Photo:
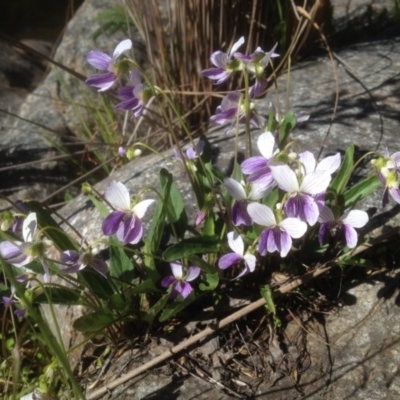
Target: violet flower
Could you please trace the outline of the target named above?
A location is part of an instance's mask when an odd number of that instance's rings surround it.
[[[186,275],[184,277],[183,273],[182,264],[179,262],[170,263],[172,273],[173,274],[162,279],[161,284],[164,288],[168,288],[172,285],[171,297],[175,299],[180,293],[185,300],[189,296],[193,289],[190,283],[198,277],[201,271],[199,267],[193,265],[189,267]]]
[[[243,260],[244,268],[236,278],[236,279],[241,277],[248,273],[254,272],[256,264],[256,257],[252,254],[248,253],[244,254],[244,243],[242,237],[236,232],[229,232],[227,235],[229,247],[233,250],[233,253],[229,253],[222,256],[219,261],[218,265],[220,269],[224,270],[230,267],[235,264],[241,263]]]
[[[82,270],[88,266],[90,266],[97,272],[105,278],[107,278],[108,267],[105,261],[95,257],[94,252],[90,251],[82,251],[78,252],[74,250],[67,250],[60,254],[60,262],[64,264],[71,265],[64,268],[59,273],[67,274],[76,273]]]
[[[282,258],[288,254],[292,245],[292,238],[299,238],[303,236],[307,230],[307,226],[305,222],[301,221],[297,218],[288,218],[284,219],[279,222],[277,221],[273,212],[270,208],[262,204],[256,203],[252,203],[248,205],[248,212],[256,224],[268,227],[262,231],[259,241],[259,252],[261,256],[277,251],[279,252]]]
[[[331,180],[331,175],[326,171],[315,171],[305,175],[300,184],[293,170],[286,164],[276,164],[270,166],[272,174],[280,189],[284,190],[288,194],[288,198],[285,203],[284,208],[288,217],[296,217],[312,226],[316,223],[319,215],[319,209],[317,201],[314,196],[325,192]]]
[[[205,69],[200,73],[204,76],[216,81],[216,84],[221,84],[229,78],[232,73],[240,69],[240,63],[236,60],[232,60],[232,56],[237,50],[244,42],[244,37],[241,37],[238,41],[233,44],[231,49],[229,53],[224,53],[220,51],[216,51],[211,55],[210,59],[212,63],[216,68]]]
[[[84,82],[88,85],[98,88],[98,91],[105,91],[113,86],[120,76],[128,71],[129,65],[123,60],[118,60],[119,57],[132,48],[132,41],[129,39],[125,39],[119,43],[115,49],[112,57],[105,53],[97,50],[90,51],[87,55],[87,61],[94,67],[98,69],[108,71],[105,73],[92,75]]]
[[[142,201],[131,207],[129,191],[123,183],[111,180],[108,185],[105,191],[105,198],[116,210],[111,212],[104,220],[102,226],[103,233],[108,236],[116,233],[117,238],[125,245],[129,243],[132,244],[137,244],[141,239],[143,235],[143,226],[141,220],[149,207],[156,200],[148,199]]]
[[[256,80],[254,85],[250,89],[250,96],[254,98],[260,96],[268,86],[268,82],[265,76],[265,72],[264,71],[270,62],[271,58],[274,58],[280,55],[274,52],[278,44],[277,42],[274,47],[268,52],[266,52],[259,47],[250,55],[248,56],[238,52],[234,54],[234,57],[241,60],[245,65],[246,68],[249,73],[254,75]]]
[[[388,204],[389,200],[389,195],[398,203],[400,204],[400,152],[396,152],[390,156],[387,146],[385,148],[383,157],[378,158],[371,161],[378,173],[379,178],[385,187],[382,199],[382,206],[384,207]]]
[[[244,124],[246,121],[246,114],[244,106],[244,99],[241,93],[236,91],[228,93],[222,100],[221,105],[217,107],[215,115],[211,116],[210,119],[211,122],[218,125],[223,125],[230,122],[230,126],[226,129],[225,133],[227,134],[232,131],[236,123]],[[254,104],[250,102],[250,124],[254,127],[259,128],[265,125],[265,119],[262,117],[257,115],[254,109]]]
[[[249,193],[247,194],[245,189],[243,185],[235,180],[231,178],[224,179],[224,184],[229,193],[235,200],[234,204],[232,208],[232,221],[235,226],[243,225],[250,226],[254,223],[247,211],[247,205],[252,201],[256,201],[265,197],[269,193],[270,189],[258,184],[254,184],[252,185]]]
[[[369,219],[368,215],[365,211],[357,210],[348,210],[341,216],[339,218],[335,217],[332,211],[329,207],[325,206],[320,210],[320,214],[318,220],[321,224],[318,235],[319,240],[321,247],[327,233],[331,231],[335,232],[337,228],[344,231],[345,238],[347,246],[351,249],[357,245],[358,236],[356,230],[353,228],[361,228],[366,225]]]
[[[23,306],[19,303],[20,302],[14,300],[12,297],[2,296],[2,298],[5,308],[19,305],[19,307],[14,310],[14,314],[18,317],[16,318],[22,319],[25,315],[27,310],[24,308],[19,308]]]
[[[41,261],[44,271],[44,281],[49,282],[50,275],[48,266],[45,260],[45,252],[50,243],[49,241],[43,240],[38,240],[38,235],[36,213],[29,213],[23,222],[22,231],[24,242],[18,241],[11,242],[7,241],[0,243],[0,254],[7,262],[18,268],[22,268],[37,258]],[[25,268],[23,268],[23,269],[25,273]]]
[[[195,160],[202,155],[204,150],[205,145],[205,141],[199,140],[197,144],[196,144],[194,148],[190,146],[186,151],[186,153],[183,153],[184,157],[182,160],[181,152],[175,147],[174,146],[173,152],[176,159],[180,164],[184,165],[185,162],[190,161],[188,162],[193,161]]]
[[[277,151],[274,151],[275,141],[274,137],[271,132],[265,132],[259,136],[257,143],[261,156],[257,156],[251,157],[243,162],[241,163],[242,172],[248,176],[246,181],[256,183],[269,190],[274,184],[274,179],[269,165]]]
[[[150,99],[153,95],[152,91],[146,84],[142,83],[141,78],[141,73],[137,68],[129,73],[130,80],[133,86],[128,86],[121,88],[118,92],[118,96],[121,98],[122,102],[116,105],[115,108],[121,110],[129,110],[133,111],[135,117],[139,117],[143,110],[144,106]]]

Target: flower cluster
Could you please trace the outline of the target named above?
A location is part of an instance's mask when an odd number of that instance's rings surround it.
[[[131,110],[136,117],[140,116],[145,105],[153,95],[151,90],[146,84],[142,83],[141,71],[135,68],[130,60],[122,57],[126,53],[132,48],[132,41],[128,38],[119,43],[115,49],[112,57],[106,53],[96,50],[90,51],[87,56],[87,61],[94,67],[103,71],[108,71],[105,73],[92,75],[86,81],[87,85],[95,87],[100,91],[105,91],[113,87],[116,82],[127,75],[130,85],[123,87],[118,91],[118,95],[122,101],[116,105],[116,109],[123,110]]]

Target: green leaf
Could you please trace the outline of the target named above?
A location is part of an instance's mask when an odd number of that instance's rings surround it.
[[[155,318],[161,311],[164,307],[168,300],[170,296],[170,289],[166,294],[161,297],[153,307],[151,307],[144,317],[143,320],[151,325],[153,322]]]
[[[267,308],[275,315],[276,313],[276,309],[275,304],[273,298],[273,294],[271,289],[269,285],[265,285],[261,290],[261,294],[264,299],[265,299]]]
[[[352,143],[347,149],[341,166],[337,174],[333,180],[330,185],[330,189],[334,190],[337,194],[341,194],[344,190],[351,176],[353,170],[354,162],[354,146]]]
[[[287,143],[288,138],[290,133],[294,128],[296,124],[296,117],[293,111],[288,111],[282,120],[279,132],[279,146],[280,150],[283,150]]]
[[[114,237],[110,237],[110,249],[109,247],[110,255],[110,276],[117,278],[115,282],[118,287],[122,285],[121,281],[131,283],[135,276],[135,272],[133,263],[127,255],[125,251],[121,246],[120,242]]]
[[[189,296],[185,299],[184,299],[180,296],[176,298],[173,302],[167,305],[160,316],[159,321],[163,322],[167,320],[185,308],[196,299],[194,292],[192,291]]]
[[[60,252],[67,250],[79,250],[79,244],[69,236],[60,228],[58,223],[53,219],[50,212],[42,206],[39,202],[35,201],[29,201],[25,203],[28,207],[31,212],[35,212],[37,217],[38,226],[44,233],[53,243]]]
[[[217,253],[220,248],[220,239],[216,236],[196,236],[188,239],[184,239],[178,243],[171,246],[163,253],[163,257],[165,261],[170,262],[197,254]]]
[[[157,254],[162,238],[165,226],[166,210],[163,203],[160,200],[154,210],[153,216],[148,235],[144,239],[145,245],[143,250],[145,254],[144,261],[149,276],[156,280],[158,276],[158,273],[156,269],[155,260],[154,256]],[[161,194],[163,199],[167,199],[169,196],[172,180],[172,175],[167,172],[164,168],[160,172],[160,176]]]
[[[217,272],[213,274],[206,274],[202,275],[202,281],[199,285],[199,289],[202,291],[208,291],[213,290],[218,287],[219,281],[219,272]]]
[[[190,264],[198,266],[202,271],[206,273],[213,274],[217,272],[219,273],[219,269],[215,266],[208,263],[199,256],[193,255],[187,258],[189,259]]]
[[[76,291],[62,287],[52,287],[46,286],[45,292],[42,291],[36,295],[36,291],[35,294],[34,301],[38,303],[44,303],[46,304],[50,302],[53,304],[80,304],[80,295]]]
[[[270,107],[269,112],[268,118],[267,131],[272,132],[274,132],[276,128],[276,124],[275,111],[273,107]]]
[[[343,202],[343,208],[346,209],[352,207],[356,203],[361,200],[368,196],[381,186],[383,186],[378,176],[375,175],[355,185],[349,190],[344,193],[343,198],[339,198],[340,202],[344,201]]]
[[[137,285],[131,289],[129,291],[130,294],[136,294],[153,293],[160,292],[153,279],[148,279]]]
[[[112,324],[115,320],[114,316],[110,310],[105,309],[103,310],[99,310],[85,315],[75,320],[73,324],[73,328],[81,332],[97,332],[102,330]]]
[[[93,204],[99,212],[102,218],[106,218],[109,214],[110,213],[107,207],[103,202],[104,201],[99,200],[97,196],[92,193],[88,193],[87,195]]]
[[[276,185],[271,191],[262,201],[263,204],[266,205],[273,210],[275,210],[276,204],[278,203],[279,199],[279,189]]]
[[[188,219],[187,216],[182,198],[173,180],[173,175],[163,168],[160,172],[160,178],[161,186],[163,189],[162,193],[164,201],[168,211],[166,215],[169,223],[174,224],[175,230],[179,238],[183,237],[186,231]]]
[[[104,300],[108,300],[110,296],[114,295],[114,289],[110,284],[109,280],[100,275],[96,271],[86,268],[79,272],[80,277],[84,280],[87,286],[95,295]]]

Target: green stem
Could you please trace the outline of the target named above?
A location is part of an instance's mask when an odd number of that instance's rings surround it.
[[[244,99],[245,119],[245,138],[246,136],[245,142],[246,158],[251,157],[252,153],[251,142],[250,119],[250,115],[251,111],[250,106],[249,81],[249,76],[246,70],[244,70],[244,75],[245,95]],[[237,106],[240,107],[240,104]]]
[[[43,340],[57,360],[70,382],[74,395],[74,399],[86,399],[74,376],[69,363],[67,356],[55,338],[40,312],[37,311],[25,294],[25,290],[23,288],[16,280],[11,267],[7,263],[2,260],[0,260],[4,272],[11,283],[15,288],[16,293],[28,310],[28,314],[36,323],[42,335]]]

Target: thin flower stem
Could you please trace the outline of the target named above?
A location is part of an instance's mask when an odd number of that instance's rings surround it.
[[[243,75],[244,75],[245,95],[244,99],[245,119],[245,135],[246,139],[245,142],[246,158],[250,158],[252,154],[251,143],[250,116],[251,115],[250,104],[249,81],[249,75],[245,69]],[[239,108],[240,106],[240,102],[238,106]]]

